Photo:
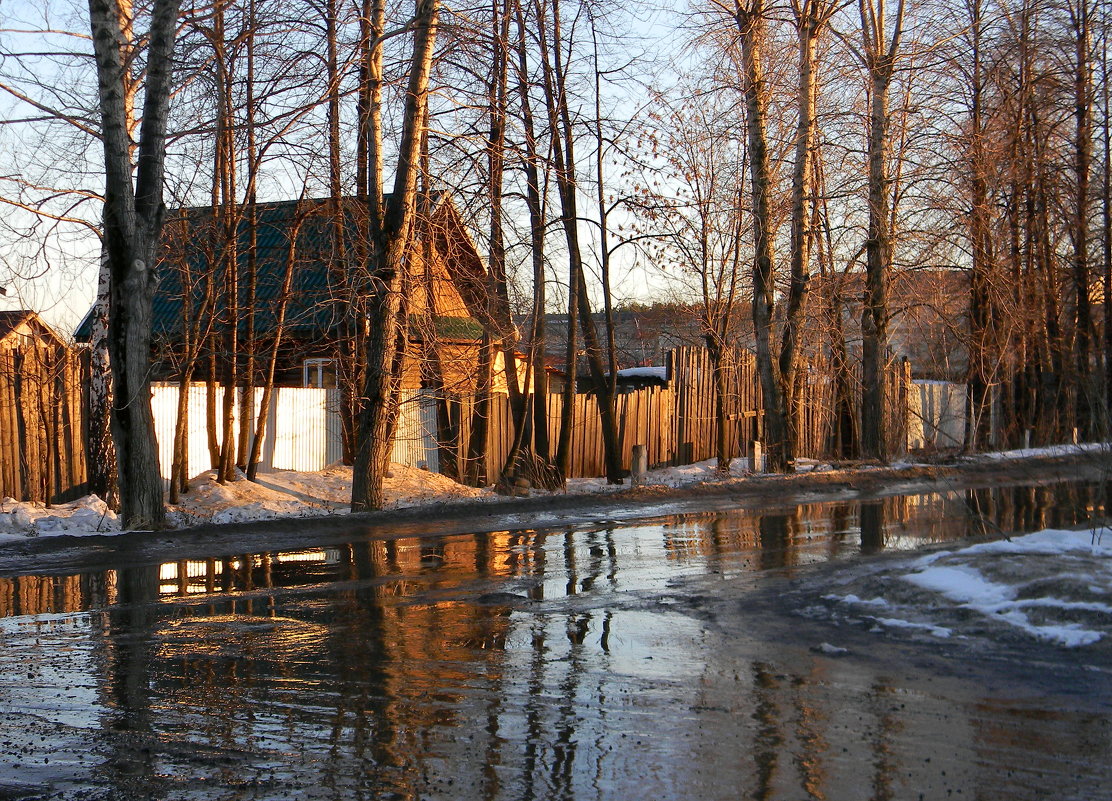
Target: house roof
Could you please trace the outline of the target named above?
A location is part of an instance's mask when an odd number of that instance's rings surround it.
[[[0,314],[0,341],[6,339],[24,325],[28,325],[36,330],[40,337],[50,340],[52,344],[63,344],[61,339],[50,326],[43,322],[37,313],[31,310],[2,310]]]
[[[250,230],[245,207],[237,207],[235,247],[238,276],[239,327],[246,331],[249,301],[247,285],[252,266],[255,274],[254,330],[265,333],[275,330],[287,267],[292,262],[290,292],[285,311],[285,336],[310,339],[327,335],[341,328],[348,310],[344,287],[353,271],[344,272],[344,264],[353,264],[363,246],[360,236],[363,204],[355,198],[343,198],[342,235],[338,237],[330,200],[281,201],[256,204],[254,261],[250,261]],[[160,281],[152,305],[152,326],[155,337],[174,338],[182,332],[187,314],[196,321],[208,280],[226,281],[230,254],[213,250],[224,237],[213,235],[219,222],[214,220],[212,207],[182,209],[169,215],[163,235],[163,255],[158,266]],[[443,337],[473,339],[482,333],[475,321],[465,317],[438,321],[436,331]],[[227,320],[228,310],[223,291],[217,290],[218,302],[203,322]],[[75,333],[78,339],[87,339],[91,328],[88,314]],[[424,217],[435,215],[445,202],[427,204]],[[474,264],[453,265],[466,272],[473,272]],[[464,281],[475,281],[474,276],[463,276]],[[475,250],[469,240],[465,249]]]
[[[5,338],[35,313],[29,310],[6,310],[0,312],[0,339]]]

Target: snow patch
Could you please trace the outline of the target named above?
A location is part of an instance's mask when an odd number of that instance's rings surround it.
[[[921,623],[909,621],[897,618],[879,617],[871,617],[870,619],[882,626],[889,628],[897,628],[924,631],[934,636],[941,638],[948,638],[952,635],[952,631],[948,628],[925,623]]]
[[[998,607],[1015,598],[1015,588],[994,583],[986,580],[976,569],[966,566],[945,567],[928,567],[921,572],[903,576],[904,580],[930,591],[940,594],[956,602],[965,604],[975,608]]]
[[[7,539],[34,537],[53,534],[94,534],[119,531],[120,527],[117,515],[95,493],[66,503],[47,506],[39,503],[19,502],[10,497],[0,500],[0,537]]]

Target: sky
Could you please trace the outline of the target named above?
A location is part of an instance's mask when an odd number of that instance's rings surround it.
[[[83,225],[42,222],[30,229],[28,214],[9,205],[0,216],[0,286],[8,291],[0,297],[0,309],[31,308],[66,337],[77,326],[94,299],[99,249],[97,236]],[[74,71],[73,60],[49,56],[60,51],[87,50],[84,36],[85,4],[77,0],[0,0],[0,86],[25,92],[53,108],[72,108],[87,102],[89,85],[82,91],[82,74]],[[94,140],[65,124],[53,125],[45,134],[33,132],[23,121],[40,113],[8,92],[0,90],[0,162],[8,163],[8,174],[0,174],[0,194],[20,199],[19,181],[96,193],[100,190],[99,149]],[[616,258],[615,299],[643,299],[663,292],[658,278],[636,267],[631,248],[623,248]],[[628,22],[634,37],[633,48],[660,52],[673,29],[670,9],[647,12]],[[71,196],[50,203],[51,212],[96,220],[98,201],[87,199],[74,209]],[[663,60],[664,69],[654,80],[670,81],[674,76],[669,67],[680,62]],[[27,33],[44,27],[79,34],[42,36]],[[638,104],[636,98],[618,103],[619,114]],[[592,237],[590,225],[583,234]],[[84,63],[79,69],[89,74]]]

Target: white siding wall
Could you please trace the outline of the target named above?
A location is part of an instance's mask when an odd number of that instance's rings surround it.
[[[400,411],[391,458],[393,462],[412,467],[422,467],[432,472],[439,472],[438,453],[436,440],[437,420],[435,398],[432,394],[416,390],[403,390]]]
[[[302,388],[276,388],[272,395],[270,412],[259,465],[260,473],[284,469],[304,471],[319,470],[339,460],[342,454],[340,421],[337,409],[340,395],[336,389]],[[172,446],[177,414],[178,386],[169,384],[157,384],[152,387],[152,401],[162,477],[168,481],[172,462]],[[188,390],[188,462],[186,473],[191,477],[210,468],[205,417],[207,387],[203,384],[192,384]],[[252,427],[261,403],[262,389],[254,389],[250,411]],[[236,431],[242,413],[237,396]],[[223,392],[217,391],[218,416]]]

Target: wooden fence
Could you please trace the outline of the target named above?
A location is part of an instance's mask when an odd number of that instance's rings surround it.
[[[83,494],[87,479],[85,452],[85,428],[83,396],[84,376],[81,360],[77,354],[66,349],[46,346],[27,346],[15,348],[0,348],[0,498],[9,497],[22,501],[61,502]]]
[[[673,350],[669,363],[670,386],[647,388],[617,395],[615,406],[623,468],[631,467],[633,445],[646,445],[649,466],[680,465],[712,459],[716,454],[717,421],[713,370],[707,349],[687,346]],[[418,393],[404,398],[399,433],[406,444],[395,442],[394,456],[397,461],[455,475],[467,459],[476,400],[473,396],[437,396]],[[753,353],[738,348],[727,354],[726,395],[727,455],[731,458],[748,457],[750,442],[763,439],[763,402]],[[798,457],[819,459],[830,458],[834,429],[834,388],[827,364],[807,362],[800,372],[800,423]],[[576,395],[572,409],[569,477],[595,477],[606,474],[599,407],[593,394]],[[906,362],[895,362],[886,373],[888,405],[886,427],[890,455],[907,453],[909,428],[910,373]],[[485,476],[498,476],[510,449],[513,430],[512,413],[507,396],[497,394],[489,400],[486,413]],[[546,397],[550,441],[554,453],[564,411],[562,395]]]
[[[718,427],[714,370],[709,350],[699,347],[682,347],[672,350],[669,359],[669,373],[676,396],[674,414],[675,452],[674,463],[679,464],[695,463],[716,456]],[[747,456],[750,441],[762,438],[763,404],[754,354],[738,347],[724,351],[726,393],[724,397],[726,424],[727,456],[733,458]]]
[[[415,397],[404,398],[398,433],[420,429],[423,446],[416,447],[416,437],[410,435],[401,446],[395,440],[394,459],[402,463],[458,475],[458,466],[464,465],[467,459],[477,399],[472,396],[437,397],[428,392],[418,404]],[[655,387],[620,395],[616,400],[616,413],[623,466],[631,463],[633,445],[646,444],[649,464],[655,467],[674,463],[675,454],[673,432],[675,395],[671,389]],[[570,478],[595,477],[606,474],[600,415],[597,400],[593,395],[576,395],[571,411]],[[488,401],[484,470],[487,477],[499,476],[512,445],[513,425],[511,405],[506,395],[494,395]],[[555,452],[563,415],[563,397],[554,393],[546,398],[549,440]],[[446,434],[436,435],[438,418]],[[419,426],[414,419],[419,414],[424,422]],[[428,411],[441,404],[440,413]]]
[[[51,347],[0,349],[0,498],[60,502],[83,493],[87,484],[83,390],[87,371],[77,353]],[[649,388],[618,395],[616,409],[623,467],[631,466],[633,445],[646,445],[650,466],[697,462],[714,457],[717,430],[713,373],[706,349],[681,347],[670,356],[670,386]],[[261,469],[319,470],[340,458],[340,432],[336,391],[311,388],[281,388],[273,398]],[[453,472],[466,461],[475,401],[473,397],[437,397],[423,391],[405,393],[393,451],[393,460],[439,472]],[[752,353],[736,349],[728,354],[726,409],[728,455],[733,458],[746,456],[749,441],[760,439],[763,416],[760,388]],[[833,423],[833,394],[828,370],[817,364],[801,371],[802,422],[799,456],[826,457]],[[600,417],[594,395],[577,395],[571,410],[571,477],[595,477],[605,473]],[[888,371],[890,453],[904,453],[907,446],[911,386],[906,364],[900,363]],[[512,420],[508,397],[497,394],[489,404],[485,475],[497,476],[511,447]],[[153,402],[163,478],[168,477],[178,388],[167,385],[153,388]],[[189,412],[189,475],[207,469],[209,460],[205,430],[205,386],[190,387]],[[550,438],[554,450],[564,412],[560,395],[546,397]],[[257,389],[247,414],[257,416],[261,392]]]
[[[677,395],[675,418],[677,464],[698,462],[715,457],[717,430],[713,369],[709,351],[699,347],[684,347],[673,350],[670,357],[669,374]],[[763,440],[763,396],[754,353],[735,347],[726,353],[726,397],[727,453],[730,458],[746,457],[750,440]],[[800,427],[797,444],[797,457],[820,459],[831,458],[835,427],[835,393],[831,367],[824,359],[802,359],[797,376]],[[889,455],[900,455],[907,452],[911,385],[910,366],[906,361],[893,361],[885,372],[887,402],[885,428]],[[855,402],[860,393],[860,374],[851,396]]]

